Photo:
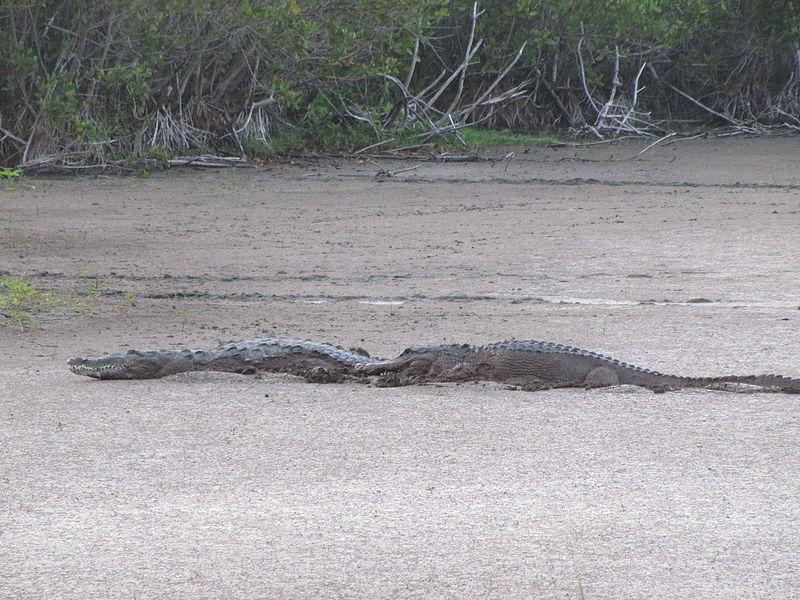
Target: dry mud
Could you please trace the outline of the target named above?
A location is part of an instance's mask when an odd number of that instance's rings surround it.
[[[224,341],[272,336],[310,337],[393,357],[409,344],[541,339],[580,346],[661,371],[695,375],[773,372],[800,377],[800,141],[796,136],[663,143],[634,158],[646,143],[634,142],[585,148],[519,149],[511,163],[444,163],[379,160],[390,172],[419,164],[416,170],[378,179],[373,163],[339,160],[274,163],[250,170],[177,170],[144,178],[36,178],[0,191],[0,270],[54,293],[61,309],[36,316],[35,328],[0,327],[0,596],[12,598],[743,598],[793,598],[800,587],[800,424],[798,396],[687,390],[657,395],[634,388],[513,392],[491,384],[391,389],[305,383],[288,376],[186,375],[151,381],[93,381],[69,373],[66,358],[136,348],[211,347]]]

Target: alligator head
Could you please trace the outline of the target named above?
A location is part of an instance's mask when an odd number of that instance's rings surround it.
[[[124,353],[115,353],[96,358],[85,358],[79,357],[71,358],[68,363],[72,372],[78,374],[100,379],[145,379],[162,377],[174,373],[187,370],[179,367],[182,362],[174,352],[130,350]]]

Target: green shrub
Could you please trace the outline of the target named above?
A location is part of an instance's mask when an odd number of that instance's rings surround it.
[[[347,149],[395,138],[405,140],[410,131],[442,129],[455,109],[459,120],[497,129],[549,130],[591,123],[597,115],[587,94],[601,101],[615,89],[631,102],[635,78],[640,74],[639,106],[659,118],[682,112],[710,116],[672,89],[676,87],[735,120],[800,123],[800,14],[795,3],[760,0],[601,0],[595,3],[572,0],[483,0],[479,19],[473,24],[471,0],[240,0],[228,4],[211,0],[42,0],[0,3],[0,163],[9,166],[116,164],[124,157],[164,157],[193,150],[274,151],[303,144],[307,149]],[[477,101],[521,85],[513,102],[481,104]],[[465,70],[459,71],[470,39],[476,51]],[[426,89],[430,106],[418,101]],[[403,83],[416,98],[404,97]]]

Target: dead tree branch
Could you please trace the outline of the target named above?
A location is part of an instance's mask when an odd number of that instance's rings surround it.
[[[666,133],[663,129],[651,121],[649,113],[640,112],[636,110],[640,92],[644,89],[638,83],[648,62],[641,63],[633,80],[630,100],[624,97],[621,90],[623,83],[620,74],[620,56],[619,47],[615,45],[615,54],[611,86],[608,99],[602,105],[592,97],[588,88],[581,49],[583,38],[578,43],[577,52],[580,68],[580,76],[586,98],[597,114],[594,124],[585,126],[585,129],[597,137],[603,140],[603,132],[610,133],[615,136],[630,134],[638,136],[654,137]]]

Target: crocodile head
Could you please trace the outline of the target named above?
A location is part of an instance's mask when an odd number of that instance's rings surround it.
[[[151,351],[129,350],[131,351],[110,354],[97,358],[85,358],[79,357],[71,358],[68,363],[72,372],[78,374],[100,379],[145,379],[162,377],[175,372],[173,361],[166,358],[162,351]]]

